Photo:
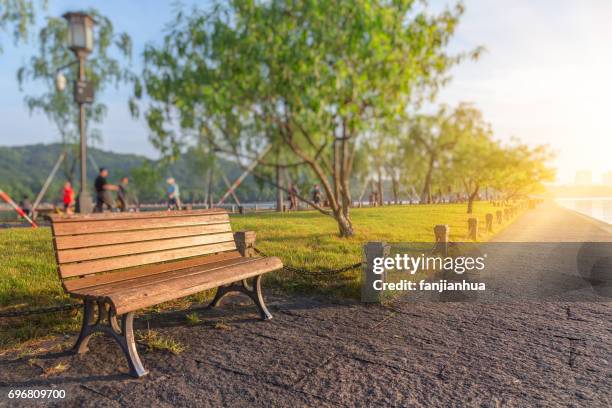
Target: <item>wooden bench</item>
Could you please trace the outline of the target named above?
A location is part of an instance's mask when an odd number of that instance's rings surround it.
[[[147,374],[137,353],[133,330],[134,311],[213,288],[218,288],[210,307],[217,306],[225,294],[234,291],[245,292],[255,303],[263,320],[272,318],[265,305],[261,288],[262,274],[283,268],[278,257],[255,257],[253,248],[255,232],[232,232],[227,211],[219,209],[198,211],[164,212],[117,213],[66,216],[62,215],[51,215],[54,246],[60,279],[66,292],[84,301],[84,312],[82,328],[74,349],[78,353],[86,353],[88,341],[94,332],[108,333],[118,342],[127,358],[131,376],[140,377]]]

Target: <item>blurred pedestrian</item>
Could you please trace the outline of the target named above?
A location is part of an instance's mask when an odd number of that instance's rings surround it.
[[[313,189],[312,195],[312,199],[315,204],[318,205],[320,204],[321,200],[321,195],[322,193],[319,185],[317,184],[316,184]]]
[[[112,195],[112,191],[118,191],[118,186],[108,183],[107,178],[109,174],[109,170],[103,167],[99,170],[99,174],[95,180],[94,185],[96,192],[96,205],[93,212],[104,212],[104,206],[107,206],[110,211],[114,211],[114,201]]]
[[[168,210],[181,210],[180,191],[179,187],[176,181],[173,177],[169,177],[166,181],[168,185],[166,192],[167,192],[167,200]]]
[[[118,194],[117,192],[119,207],[120,211],[125,212],[130,210],[130,205],[135,203],[137,201],[129,188],[129,179],[127,176],[123,176],[118,186]]]
[[[20,203],[19,202],[19,207],[25,212],[28,217],[32,217],[32,211],[33,207],[32,204],[27,195],[24,195],[24,196]]]
[[[67,214],[71,214],[73,211],[73,207],[75,200],[75,194],[70,181],[66,181],[63,187],[62,192],[64,208],[64,212]]]

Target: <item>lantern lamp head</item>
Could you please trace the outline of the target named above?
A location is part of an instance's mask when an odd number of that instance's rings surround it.
[[[59,92],[63,92],[66,86],[67,81],[65,76],[61,72],[57,71],[55,78],[55,86],[57,91]]]
[[[88,54],[92,52],[93,48],[93,31],[94,21],[92,17],[87,14],[79,12],[70,12],[63,15],[63,17],[67,20],[69,28],[69,35],[68,40],[70,49],[78,55],[81,54]]]

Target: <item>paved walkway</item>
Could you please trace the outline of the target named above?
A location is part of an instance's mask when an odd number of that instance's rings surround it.
[[[202,324],[186,326],[183,313],[167,313],[150,321],[150,327],[187,345],[188,350],[177,356],[162,352],[142,352],[144,363],[152,373],[145,379],[133,380],[116,372],[124,369],[124,361],[113,342],[103,337],[93,338],[90,353],[81,357],[58,354],[44,356],[29,365],[27,359],[0,360],[0,387],[16,387],[53,386],[67,390],[70,405],[95,406],[317,406],[562,406],[609,407],[612,400],[610,361],[612,357],[612,314],[609,303],[584,302],[491,304],[469,303],[398,303],[388,307],[333,303],[321,299],[269,296],[274,319],[268,322],[256,321],[253,307],[232,303],[214,312],[201,311]],[[496,238],[503,241],[522,240],[533,237],[550,241],[599,238],[606,240],[605,233],[571,212],[547,204],[525,214]],[[44,369],[55,366],[59,361],[70,365],[62,374],[43,376]],[[549,219],[557,220],[552,228]]]

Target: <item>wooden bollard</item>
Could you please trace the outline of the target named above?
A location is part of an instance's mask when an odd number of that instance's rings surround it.
[[[256,254],[254,247],[256,238],[256,234],[255,231],[238,231],[234,233],[234,238],[237,250],[239,251],[242,256],[249,257],[254,257]]]
[[[378,280],[385,282],[386,280],[386,271],[381,274],[374,273],[374,259],[388,257],[390,247],[384,242],[368,242],[364,247],[364,258],[362,281],[362,289],[361,294],[362,302],[367,303],[381,303],[383,292],[375,289],[374,286],[374,282]]]
[[[496,213],[497,221],[498,225],[500,225],[502,224],[503,220],[502,210],[497,210]]]
[[[493,214],[491,213],[487,213],[486,216],[486,228],[487,232],[492,232],[493,230]]]
[[[478,234],[478,218],[473,217],[468,219],[468,238],[472,239],[473,240],[477,240]]]
[[[448,252],[449,234],[449,226],[445,224],[437,225],[434,228],[435,243],[434,252],[442,253],[446,256]]]

